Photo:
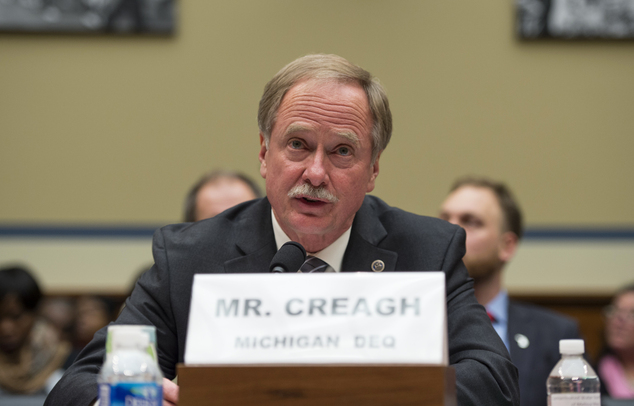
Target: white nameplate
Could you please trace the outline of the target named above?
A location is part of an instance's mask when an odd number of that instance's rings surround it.
[[[257,274],[197,274],[194,279],[185,355],[185,364],[227,364],[334,363],[343,364],[370,363],[397,363],[439,365],[447,365],[445,274],[440,272],[395,272],[381,274],[367,273]]]

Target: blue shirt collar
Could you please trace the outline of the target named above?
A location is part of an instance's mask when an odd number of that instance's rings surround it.
[[[507,324],[508,318],[508,305],[509,301],[508,292],[503,289],[485,306],[488,313],[493,315],[497,323]]]

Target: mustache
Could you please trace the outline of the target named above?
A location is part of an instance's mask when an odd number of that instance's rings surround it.
[[[298,196],[310,198],[317,200],[324,200],[330,203],[337,203],[339,199],[335,195],[328,191],[325,187],[321,186],[315,187],[309,184],[305,183],[300,185],[294,186],[288,193],[288,197],[291,198],[300,197]]]

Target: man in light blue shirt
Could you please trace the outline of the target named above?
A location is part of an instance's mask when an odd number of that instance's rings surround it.
[[[546,406],[546,379],[559,358],[558,344],[560,339],[580,338],[576,322],[546,309],[510,300],[502,282],[502,272],[517,250],[523,229],[521,212],[513,196],[504,184],[484,178],[463,178],[456,182],[441,207],[440,218],[463,227],[466,232],[466,253],[463,260],[473,280],[476,299],[486,308],[494,328],[508,349],[512,360],[519,370],[520,398],[521,406]]]

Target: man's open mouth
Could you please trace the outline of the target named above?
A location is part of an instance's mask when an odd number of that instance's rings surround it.
[[[327,203],[327,202],[322,200],[310,198],[311,197],[300,197],[299,199],[303,200],[304,202],[313,203]]]

